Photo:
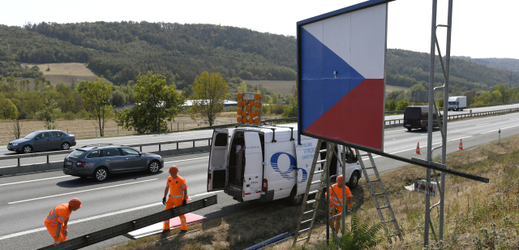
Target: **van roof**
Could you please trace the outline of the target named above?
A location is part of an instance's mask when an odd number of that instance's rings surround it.
[[[271,142],[273,138],[277,141],[284,141],[297,140],[297,130],[298,132],[297,126],[275,126],[264,125],[256,127],[237,127],[235,131],[254,132],[263,133],[264,135],[265,142]],[[310,137],[305,136],[301,136],[303,140]]]

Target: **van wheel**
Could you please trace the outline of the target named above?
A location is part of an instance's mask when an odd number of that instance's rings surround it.
[[[359,176],[359,172],[357,171],[355,171],[350,178],[349,183],[348,181],[348,186],[350,189],[354,189],[358,186]]]
[[[413,130],[411,128],[407,128],[408,132],[409,131]]]
[[[292,190],[290,196],[288,197],[288,201],[290,205],[294,206],[298,206],[301,205],[302,201],[304,197],[304,194],[296,195],[296,187],[298,186],[295,186]]]

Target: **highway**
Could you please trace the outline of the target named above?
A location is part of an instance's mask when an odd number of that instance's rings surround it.
[[[35,249],[52,244],[52,239],[44,226],[43,222],[49,211],[58,204],[63,203],[74,197],[80,198],[84,206],[70,216],[69,239],[163,210],[161,201],[168,173],[167,168],[174,164],[180,167],[180,173],[187,181],[189,195],[194,201],[210,194],[206,194],[207,169],[208,153],[195,153],[165,158],[166,168],[158,174],[136,173],[115,176],[103,183],[97,183],[90,179],[82,179],[65,175],[60,171],[53,171],[0,177],[0,207],[2,222],[0,226],[0,245],[2,249]],[[519,112],[505,115],[461,120],[448,123],[448,153],[456,152],[461,138],[465,150],[497,140],[499,128],[501,139],[519,134]],[[426,160],[427,132],[415,130],[408,132],[403,126],[384,129],[384,152],[408,158],[417,157]],[[94,143],[131,144],[210,137],[212,133],[211,129],[159,135],[150,135],[78,140],[78,144],[75,148]],[[220,192],[215,192],[218,196],[218,204],[195,212],[210,219],[220,217],[236,211],[243,211],[253,206],[264,205],[255,203],[239,203]],[[376,163],[380,172],[389,171],[408,164],[375,155]],[[101,249],[129,241],[126,237],[120,236],[84,249]],[[433,147],[441,143],[440,131],[436,129],[433,133]],[[421,155],[415,155],[417,141],[420,143]],[[4,147],[0,155],[11,155]],[[439,155],[440,150],[436,150],[433,155]]]

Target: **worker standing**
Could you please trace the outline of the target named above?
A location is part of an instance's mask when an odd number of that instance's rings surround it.
[[[77,198],[73,198],[67,203],[60,204],[50,211],[47,217],[44,222],[47,229],[54,240],[54,246],[59,245],[60,243],[65,241],[68,234],[68,224],[69,218],[72,212],[78,210],[81,206],[81,201]]]
[[[164,192],[163,203],[165,206],[165,210],[169,209],[183,205],[186,205],[188,197],[187,190],[187,185],[185,179],[178,175],[179,170],[177,166],[171,166],[169,170],[170,175],[167,180],[167,184]],[[187,232],[187,223],[185,215],[180,215],[181,229],[183,233]],[[164,221],[163,230],[165,231],[170,230],[170,223],[169,219]],[[166,202],[166,198],[168,194],[168,189],[170,194]]]
[[[338,233],[341,225],[340,220],[342,216],[340,214],[342,213],[343,201],[345,200],[343,195],[345,195],[349,212],[352,206],[351,203],[352,195],[350,189],[343,184],[343,176],[341,175],[337,177],[337,183],[333,184],[329,189],[330,195],[330,201],[329,205],[330,213],[330,217],[334,217],[330,221],[331,227]],[[344,186],[344,194],[342,188]]]

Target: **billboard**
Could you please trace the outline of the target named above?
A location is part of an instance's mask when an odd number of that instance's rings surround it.
[[[376,151],[383,151],[385,71],[386,37],[387,27],[387,3],[393,0],[372,0],[298,22],[297,27],[298,57],[298,119],[299,133],[317,138],[333,141]]]

